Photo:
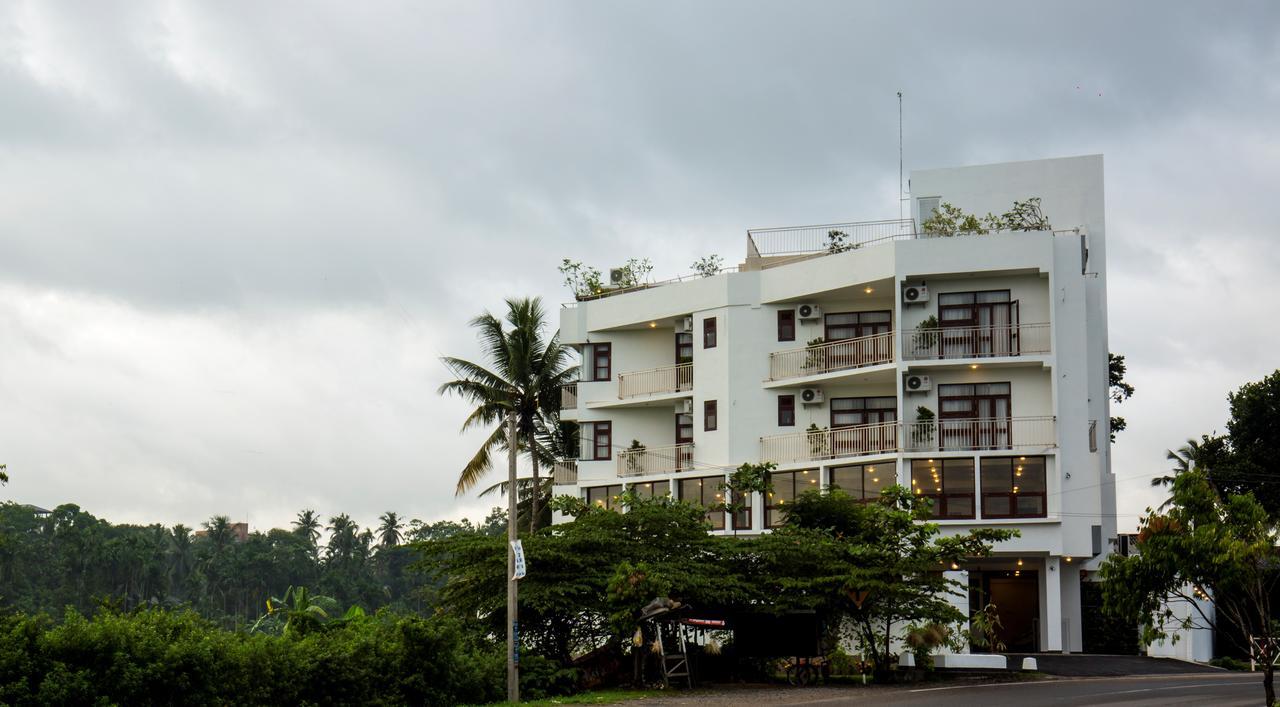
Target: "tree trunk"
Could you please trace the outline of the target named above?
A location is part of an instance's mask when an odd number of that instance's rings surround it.
[[[531,510],[530,529],[531,533],[537,530],[540,513],[540,489],[539,466],[536,454],[536,441],[533,433],[531,432],[529,438],[529,447],[532,465],[533,491],[531,501]]]
[[[1265,692],[1266,704],[1269,706],[1275,704],[1276,699],[1273,680],[1274,674],[1274,667],[1272,664],[1273,657],[1270,651],[1264,651],[1263,655],[1266,662],[1264,666],[1264,679],[1263,684]]]

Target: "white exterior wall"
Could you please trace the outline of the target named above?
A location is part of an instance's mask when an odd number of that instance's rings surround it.
[[[1039,195],[1046,217],[1057,229],[1077,229],[1086,237],[1090,255],[1083,275],[1080,236],[1074,231],[1018,233],[892,241],[761,270],[730,273],[593,300],[562,309],[561,334],[566,343],[609,341],[613,344],[613,381],[579,384],[577,420],[611,420],[615,454],[636,438],[649,447],[674,444],[674,399],[693,400],[695,469],[653,480],[722,473],[745,462],[760,462],[762,436],[803,432],[808,425],[830,426],[829,404],[796,407],[796,426],[781,429],[777,423],[777,396],[818,384],[827,397],[897,396],[899,421],[910,422],[921,404],[938,413],[937,385],[949,383],[1009,381],[1013,416],[1054,416],[1057,445],[1046,453],[1047,518],[939,521],[946,529],[960,532],[976,526],[1017,528],[1022,536],[996,547],[996,556],[1041,558],[1041,645],[1048,650],[1080,650],[1079,568],[1095,566],[1094,526],[1104,539],[1115,535],[1115,503],[1108,436],[1105,228],[1101,156],[912,172],[912,198],[937,196],[971,213],[1004,212],[1017,200]],[[1002,361],[976,360],[978,368],[954,361],[902,361],[901,334],[936,312],[939,293],[1007,288],[1018,302],[1020,324],[1049,323],[1052,353]],[[826,312],[890,310],[895,334],[895,363],[855,374],[839,373],[819,383],[769,382],[769,353],[800,348],[823,334],[821,321],[797,323],[795,342],[776,341],[777,310],[815,302]],[[617,374],[674,364],[674,323],[692,316],[694,390],[647,408],[642,401],[618,402]],[[617,482],[615,462],[579,462],[579,487]],[[909,483],[910,453],[808,463],[809,468],[873,461],[897,464],[900,483]],[[935,385],[931,393],[904,395],[901,380],[907,372],[928,374]],[[928,284],[931,298],[927,305],[904,305],[899,295],[901,285]],[[717,400],[719,429],[704,432],[703,402]],[[703,319],[717,317],[718,346],[703,349]],[[1011,456],[1019,452],[944,452],[936,456]],[[757,498],[753,529],[762,531],[763,513]],[[1096,421],[1096,451],[1089,450],[1090,421]],[[557,493],[577,493],[576,487],[557,487]]]

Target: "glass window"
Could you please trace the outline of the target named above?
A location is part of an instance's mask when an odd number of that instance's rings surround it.
[[[1043,517],[1047,514],[1046,505],[1047,483],[1045,458],[1036,456],[1023,457],[983,458],[981,462],[982,512],[983,518],[1004,518]]]
[[[975,509],[974,461],[970,458],[949,458],[924,460],[917,459],[912,461],[912,490],[915,495],[931,499],[933,503],[932,517],[937,518],[973,518]]]
[[[897,482],[895,464],[891,462],[850,465],[831,468],[830,485],[839,489],[854,498],[865,502],[880,499],[882,491]]]
[[[648,499],[669,495],[670,490],[669,483],[664,481],[658,482],[651,482],[631,484],[630,488],[635,495],[639,498]]]
[[[607,460],[611,459],[612,440],[611,433],[611,422],[603,421],[599,421],[590,423],[592,427],[593,451],[592,460]]]
[[[796,312],[792,309],[779,310],[777,314],[777,341],[794,341],[796,332]]]
[[[790,426],[795,426],[795,395],[778,395],[778,425],[783,427]]]
[[[828,342],[862,337],[886,333],[890,330],[891,320],[891,312],[887,311],[857,312],[848,312],[827,314],[824,318],[824,337]]]
[[[725,513],[720,510],[711,510],[723,503],[723,492],[719,489],[726,479],[721,476],[678,479],[677,483],[679,492],[679,499],[684,502],[701,506],[708,509],[706,517],[714,530],[723,530],[725,526]]]
[[[795,501],[802,493],[819,488],[819,470],[803,470],[791,472],[775,472],[771,474],[773,490],[768,496],[765,508],[767,527],[774,528],[779,527],[786,522],[787,506]]]
[[[676,444],[685,444],[693,442],[694,427],[693,414],[681,413],[676,415]]]
[[[704,349],[714,348],[717,344],[717,321],[715,317],[710,317],[703,320]]]
[[[589,354],[589,381],[606,381],[611,379],[611,343],[606,343],[588,344]]]
[[[833,398],[830,403],[831,419],[831,428],[865,424],[872,424],[895,421],[897,402],[895,397],[891,396],[883,397],[851,398]]]
[[[622,485],[609,485],[603,486],[589,487],[585,489],[587,502],[591,505],[615,511],[621,511],[620,499],[623,489]]]
[[[676,363],[680,364],[692,362],[693,354],[693,335],[689,332],[683,332],[675,334],[676,346]]]
[[[718,417],[717,402],[713,400],[704,401],[704,431],[713,431],[717,429],[718,425]]]

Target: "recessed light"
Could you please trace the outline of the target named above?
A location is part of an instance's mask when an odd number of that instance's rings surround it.
[[[649,323],[649,327],[652,328],[656,328],[657,324],[654,320]]]
[[[976,364],[971,364],[970,367],[972,369],[978,369],[980,365]]]
[[[874,289],[870,287],[866,287],[865,290],[864,290],[866,294],[872,294],[873,290]]]

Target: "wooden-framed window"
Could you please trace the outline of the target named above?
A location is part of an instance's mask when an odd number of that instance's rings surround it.
[[[893,396],[832,398],[830,402],[830,427],[835,428],[896,421],[897,399]]]
[[[647,499],[651,499],[669,495],[670,493],[670,486],[669,482],[663,481],[636,483],[628,485],[630,489],[638,498]]]
[[[895,465],[892,461],[878,463],[858,464],[833,467],[830,471],[830,486],[841,490],[853,498],[865,502],[881,499],[882,491],[897,482]]]
[[[795,394],[778,395],[778,425],[782,427],[795,426],[796,422],[795,411]]]
[[[788,505],[792,503],[803,493],[819,488],[819,471],[815,469],[789,472],[774,472],[770,476],[774,490],[766,496],[765,519],[767,528],[776,528],[785,524]]]
[[[584,380],[589,382],[600,381],[607,381],[611,379],[611,343],[606,343],[585,344],[584,359],[586,376]]]
[[[612,430],[610,421],[595,421],[590,423],[592,431],[592,446],[590,460],[610,460],[612,456]]]
[[[985,457],[981,459],[980,476],[982,491],[982,518],[1034,518],[1047,516],[1047,494],[1046,461],[1044,456],[1023,456],[1019,457]]]
[[[703,414],[704,420],[704,431],[715,431],[718,426],[718,410],[717,401],[713,400],[704,401],[704,410]]]
[[[915,495],[933,500],[932,517],[942,519],[970,519],[975,517],[975,485],[974,462],[972,458],[947,458],[943,459],[913,460],[911,471],[912,491]]]
[[[777,311],[777,340],[781,342],[786,341],[795,341],[796,333],[796,311],[793,309],[786,309]]]
[[[746,507],[733,514],[732,521],[732,526],[734,530],[750,530],[752,527],[752,515],[751,500],[746,500]],[[730,494],[730,500],[734,500],[731,493]]]
[[[939,415],[937,424],[942,450],[974,450],[1007,449],[1011,444],[1011,386],[1008,381],[976,384],[944,384],[938,386]]]
[[[832,398],[830,404],[831,450],[834,456],[855,456],[863,454],[892,451],[897,449],[897,426],[891,423],[896,421],[897,399],[891,396],[852,398]]]
[[[675,415],[676,425],[675,440],[676,444],[685,444],[693,442],[694,426],[693,414],[689,413],[680,413]]]
[[[717,317],[708,317],[703,320],[703,349],[715,348],[717,345]]]
[[[623,485],[613,485],[589,487],[585,489],[586,499],[588,504],[609,510],[616,511],[622,510],[620,499],[623,491]]]
[[[676,364],[692,363],[693,355],[693,334],[690,332],[680,332],[675,334],[675,350]]]
[[[1011,299],[1011,290],[995,290],[943,293],[938,296],[940,334],[938,355],[945,358],[968,357],[1010,356],[1020,354],[1019,331],[1019,301]]]
[[[824,318],[824,339],[829,342],[887,333],[891,330],[892,322],[892,313],[886,310],[862,312],[843,312],[826,314]]]
[[[725,480],[723,476],[707,476],[709,477],[686,478],[677,480],[678,495],[680,501],[700,506],[707,509],[706,518],[714,530],[723,530],[725,526],[725,514],[723,510],[723,492],[719,489]]]

